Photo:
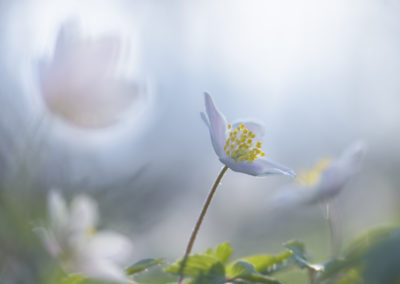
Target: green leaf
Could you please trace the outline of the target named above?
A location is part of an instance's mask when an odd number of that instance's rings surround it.
[[[323,264],[324,269],[322,270],[320,275],[319,277],[320,281],[322,279],[331,278],[331,277],[339,272],[347,266],[349,265],[349,263],[345,258],[341,257],[336,257],[338,258],[334,258],[328,261]]]
[[[225,277],[224,268],[221,263],[212,266],[207,272],[208,273],[202,273],[193,279],[190,283],[191,284],[221,284],[225,283],[226,278]]]
[[[246,280],[251,283],[258,283],[275,284],[281,284],[281,282],[275,279],[265,275],[257,274],[251,274],[247,275],[244,275],[239,278]]]
[[[200,254],[196,254],[188,257],[185,264],[183,271],[181,271],[182,260],[180,260],[176,263],[175,263],[164,269],[165,272],[179,275],[181,272],[184,275],[195,276],[206,275],[210,272],[219,274],[224,275],[225,273],[224,265],[220,261],[214,257],[207,255]]]
[[[350,269],[338,280],[333,283],[338,284],[363,284],[365,283],[361,277],[361,273],[359,270],[355,269]],[[381,283],[388,283],[386,282],[378,282]]]
[[[226,273],[227,277],[232,278],[236,278],[242,275],[246,275],[256,273],[256,272],[252,264],[246,261],[242,261],[240,260],[231,264],[226,267]]]
[[[355,275],[356,270],[358,274],[362,273],[371,275],[365,277],[371,279],[378,276],[381,270],[384,277],[388,277],[390,275],[390,271],[398,271],[398,265],[400,262],[400,258],[396,262],[392,257],[396,257],[400,253],[395,253],[397,245],[400,243],[400,236],[393,241],[394,246],[390,247],[390,245],[386,251],[382,250],[382,254],[374,253],[381,251],[379,248],[380,244],[384,244],[386,240],[390,240],[392,236],[396,236],[396,230],[392,227],[386,227],[382,228],[374,229],[357,238],[347,247],[341,256],[328,261],[324,265],[324,271],[319,275],[318,279],[321,280],[337,278],[345,280],[337,283],[346,283],[347,279],[353,279],[349,276]],[[373,283],[391,283],[386,279],[378,279]],[[390,269],[390,264],[393,264],[394,269]],[[375,259],[376,263],[369,265]],[[386,267],[381,267],[382,264]],[[351,280],[348,281],[350,284]]]
[[[216,250],[208,249],[206,252],[206,254],[214,257],[218,259],[222,264],[226,264],[233,252],[233,250],[230,244],[226,242],[219,245],[214,249]]]
[[[133,275],[135,284],[136,283],[145,284],[161,284],[172,283],[176,284],[179,278],[175,275],[167,273],[164,272],[163,269],[162,265],[157,265],[153,267],[151,268],[153,269],[146,270],[141,273],[137,273]]]
[[[369,283],[399,283],[400,277],[400,229],[393,231],[384,233],[378,237],[370,247],[361,261],[365,264],[362,275],[363,279],[369,281]]]
[[[77,284],[82,283],[86,278],[87,280],[86,276],[79,274],[73,274],[69,275],[60,282],[60,284]]]
[[[290,241],[286,243],[283,246],[290,250],[293,254],[291,259],[301,268],[307,268],[312,270],[318,272],[322,271],[324,267],[322,265],[318,264],[312,264],[312,263],[308,261],[308,257],[305,251],[305,248],[303,243],[298,241]]]
[[[224,265],[229,259],[233,251],[229,243],[222,243],[214,249],[207,249],[204,254],[200,254],[192,255],[187,258],[182,271],[182,266],[183,260],[179,260],[177,263],[173,264],[168,267],[164,269],[164,272],[178,275],[182,274],[186,276],[190,276],[194,279],[189,283],[194,284],[217,284],[225,282],[225,269]]]
[[[288,261],[294,253],[291,251],[286,251],[275,256],[273,255],[256,255],[247,257],[240,259],[246,261],[252,264],[255,270],[256,271],[263,274],[268,274],[274,272],[279,268],[283,268],[282,267],[283,264],[288,263]]]
[[[252,264],[246,261],[240,260],[236,262],[231,264],[227,267],[227,277],[236,281],[237,282],[241,280],[245,280],[245,282],[256,283],[258,283],[279,284],[280,282],[268,276],[264,275],[261,274],[257,272]]]
[[[284,248],[285,247],[290,250],[293,254],[293,259],[299,264],[301,268],[305,268],[307,266],[308,260],[307,262],[308,257],[306,256],[304,244],[301,242],[294,240],[295,241],[290,241],[284,244]]]
[[[144,259],[137,262],[125,270],[128,275],[131,275],[140,272],[149,268],[153,266],[163,264],[165,263],[164,260],[160,259],[154,259],[148,258],[150,259]]]

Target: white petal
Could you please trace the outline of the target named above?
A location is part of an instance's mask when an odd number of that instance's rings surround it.
[[[57,257],[61,254],[62,250],[59,245],[53,233],[45,228],[39,227],[40,228],[35,228],[34,230],[38,235],[42,241],[46,249],[50,255],[54,257]]]
[[[72,201],[71,206],[71,223],[70,225],[72,230],[76,233],[86,234],[90,230],[95,228],[98,221],[98,214],[97,205],[95,201],[89,197],[84,195],[80,195],[75,197]]]
[[[255,176],[262,176],[278,174],[288,175],[294,178],[296,175],[293,170],[278,164],[267,160],[262,158],[260,158],[253,162],[237,162],[228,157],[223,159],[220,159],[222,163],[226,164],[228,167],[234,171],[240,172]]]
[[[352,173],[355,173],[359,171],[361,166],[362,160],[365,153],[365,148],[366,148],[365,144],[361,141],[359,141],[352,144],[348,147],[346,149],[342,154],[336,163],[340,163],[343,168],[346,168],[346,170]]]
[[[130,240],[125,236],[116,232],[110,231],[102,231],[97,233],[92,237],[87,245],[88,254],[95,255],[96,258],[103,259],[107,259],[120,264],[124,264],[132,255],[133,246]]]
[[[226,140],[226,121],[224,117],[216,108],[211,97],[208,93],[204,93],[205,102],[207,117],[208,115],[210,133],[213,146],[216,153],[219,157],[223,157],[225,154],[223,147],[224,147]]]
[[[205,113],[203,112],[200,113],[201,118],[207,127],[210,128],[210,125],[207,117]]]
[[[82,37],[79,33],[79,26],[74,22],[68,22],[62,26],[58,34],[53,56],[50,61],[40,61],[38,68],[42,94],[47,106],[52,113],[75,125],[80,127],[93,128],[110,126],[123,117],[124,113],[141,101],[142,91],[137,82],[120,78],[116,73],[123,54],[122,39],[115,35],[111,35],[99,37]]]
[[[75,263],[75,267],[71,267],[72,271],[70,272],[81,273],[95,279],[115,282],[122,283],[134,283],[127,276],[123,268],[110,261],[102,259],[84,258]]]
[[[308,203],[313,200],[317,190],[315,187],[307,187],[301,186],[297,184],[291,184],[282,188],[271,198],[270,203],[270,207],[275,208],[283,208],[292,207]]]
[[[75,258],[74,262],[70,263],[69,270],[73,272],[80,272],[93,278],[111,281],[116,281],[122,283],[132,283],[125,274],[125,272],[122,265],[131,259],[132,245],[129,239],[122,235],[111,231],[102,231],[87,239],[87,240],[75,254]]]
[[[319,190],[317,195],[315,196],[314,201],[330,198],[338,194],[342,189],[351,179],[359,170],[361,166],[361,162],[365,151],[365,146],[362,142],[358,142],[353,144],[345,150],[338,160],[334,161],[322,174],[318,186]]]
[[[48,209],[50,221],[50,227],[54,230],[57,235],[63,235],[68,226],[69,222],[69,214],[66,203],[61,194],[57,191],[52,190],[49,194],[48,201]]]
[[[264,136],[265,132],[265,128],[261,123],[253,121],[241,121],[233,123],[232,127],[235,128],[238,126],[241,126],[239,125],[244,124],[247,129],[251,131],[256,135],[256,139],[258,139]]]

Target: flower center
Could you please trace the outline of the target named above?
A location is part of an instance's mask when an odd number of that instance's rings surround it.
[[[327,158],[325,158],[318,161],[314,168],[312,168],[300,174],[297,180],[298,183],[309,186],[313,186],[317,184],[320,178],[323,171],[330,165],[331,161],[331,159]]]
[[[91,237],[95,235],[97,231],[96,228],[92,227],[88,228],[87,227],[86,233],[85,231],[87,237]]]
[[[232,126],[230,123],[228,126],[229,136],[226,142],[224,147],[225,153],[229,156],[234,160],[238,162],[244,161],[249,162],[253,162],[257,159],[265,155],[265,154],[261,149],[262,143],[259,141],[255,143],[253,140],[256,136],[252,131],[250,131],[242,124],[232,130]]]

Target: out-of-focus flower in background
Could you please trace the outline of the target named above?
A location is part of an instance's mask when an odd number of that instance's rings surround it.
[[[140,112],[141,104],[145,97],[144,87],[137,81],[127,77],[121,71],[121,65],[125,64],[126,57],[129,56],[129,48],[125,48],[125,43],[119,35],[114,33],[94,36],[82,35],[77,22],[68,22],[63,24],[59,30],[53,54],[51,59],[44,59],[39,63],[38,70],[40,89],[45,104],[51,112],[66,121],[80,127],[89,128],[105,127],[114,124],[128,111]]]
[[[326,201],[340,193],[341,191],[354,175],[359,172],[365,151],[365,144],[359,141],[352,144],[335,160],[325,158],[318,161],[315,167],[307,171],[301,172],[296,180],[296,184],[292,184],[282,189],[274,196],[273,201],[278,206],[285,206],[299,204],[310,204],[321,201]]]
[[[132,251],[132,245],[130,240],[125,236],[113,231],[96,231],[96,226],[99,218],[98,214],[97,205],[94,200],[85,195],[78,195],[72,201],[69,208],[61,195],[58,192],[52,191],[49,193],[48,204],[49,225],[46,229],[42,227],[37,229],[45,247],[51,255],[59,260],[64,270],[68,273],[79,273],[96,279],[126,283],[132,283],[127,277],[122,266],[130,258]]]
[[[210,95],[206,93],[204,94],[207,117],[204,113],[201,113],[203,120],[209,129],[213,147],[221,162],[234,171],[240,172],[256,176],[262,176],[274,174],[281,174],[296,177],[295,173],[290,169],[264,158],[265,154],[261,149],[262,143],[253,139],[260,139],[264,134],[263,127],[258,123],[250,121],[243,121],[226,125],[226,121],[224,117],[216,108]]]

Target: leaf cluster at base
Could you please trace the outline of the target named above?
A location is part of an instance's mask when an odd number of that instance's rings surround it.
[[[184,283],[197,284],[210,284],[233,283],[238,284],[255,283],[280,284],[281,282],[271,276],[271,274],[293,264],[292,257],[294,253],[290,250],[285,251],[277,255],[270,255],[266,254],[250,256],[229,262],[233,251],[229,243],[224,243],[213,249],[207,249],[204,253],[191,255],[185,261],[181,260],[164,269],[165,272],[177,275],[182,274],[190,280]]]

